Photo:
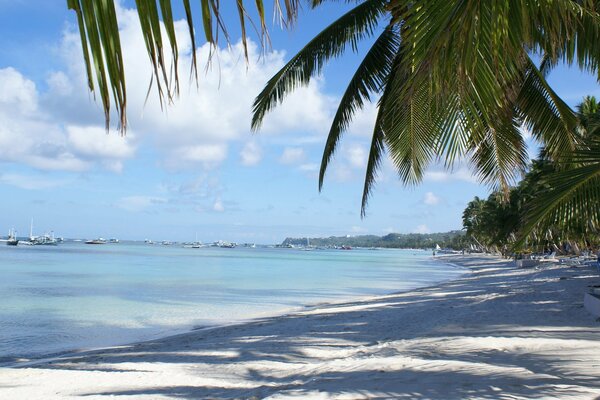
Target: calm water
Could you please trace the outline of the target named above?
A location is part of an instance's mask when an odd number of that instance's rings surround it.
[[[464,272],[430,260],[430,253],[404,250],[320,250],[308,252],[291,249],[251,248],[222,249],[218,248],[189,249],[180,247],[126,243],[94,246],[77,243],[65,243],[56,247],[34,246],[12,247],[0,245],[0,362],[74,349],[106,346],[153,338],[195,327],[219,324],[279,313],[309,304],[386,293],[418,287],[453,278]]]

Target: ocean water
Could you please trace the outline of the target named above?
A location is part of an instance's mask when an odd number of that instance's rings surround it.
[[[67,242],[55,247],[35,246],[0,246],[0,363],[8,363],[20,358],[30,358],[64,351],[108,346],[155,338],[192,329],[282,313],[321,302],[337,301],[404,290],[428,285],[456,277],[464,271],[432,260],[429,252],[406,250],[327,250],[301,251],[296,249],[248,248],[223,249],[214,247],[197,249],[137,243],[106,244],[93,246],[75,242]]]

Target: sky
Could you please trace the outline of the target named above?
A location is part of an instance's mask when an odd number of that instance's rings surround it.
[[[207,45],[199,46],[200,72],[198,88],[188,80],[190,45],[183,20],[177,22],[182,82],[181,96],[162,111],[154,91],[144,106],[151,73],[137,18],[131,1],[119,2],[118,13],[124,50],[129,106],[127,135],[122,138],[114,128],[106,135],[101,107],[88,91],[75,17],[63,0],[0,0],[0,218],[0,231],[14,228],[26,236],[33,217],[35,234],[53,230],[57,235],[72,238],[114,237],[138,240],[149,238],[154,240],[201,241],[229,240],[238,242],[277,243],[286,237],[437,232],[460,229],[462,210],[474,196],[488,196],[489,188],[479,184],[466,166],[457,166],[452,172],[434,164],[427,172],[421,185],[406,188],[398,179],[389,160],[383,165],[364,220],[360,216],[360,203],[369,142],[376,106],[368,103],[345,135],[327,174],[323,192],[318,192],[318,168],[327,132],[341,94],[369,43],[360,44],[357,54],[350,52],[327,65],[323,74],[287,98],[284,104],[268,115],[260,132],[250,132],[251,103],[270,77],[312,37],[344,12],[348,5],[333,2],[315,11],[303,9],[297,24],[291,31],[269,26],[271,45],[263,55],[254,36],[250,41],[250,63],[244,62],[234,10],[225,8],[224,16],[230,27],[231,47],[218,49],[218,59],[206,69]],[[585,94],[600,96],[600,88],[594,77],[561,65],[552,72],[549,82],[573,108]],[[536,144],[530,141],[530,154],[535,155]],[[175,9],[176,19],[182,19],[182,10]]]

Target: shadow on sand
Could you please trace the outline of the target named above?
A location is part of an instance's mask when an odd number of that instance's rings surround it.
[[[442,285],[368,300],[327,306],[291,315],[259,320],[240,325],[193,332],[149,342],[69,356],[30,368],[99,372],[117,372],[123,376],[114,390],[91,389],[80,396],[139,396],[175,398],[261,398],[276,394],[311,398],[326,395],[332,397],[381,399],[540,398],[593,397],[600,394],[600,362],[594,362],[593,351],[599,361],[600,324],[582,308],[582,295],[585,287],[598,281],[589,269],[554,266],[527,270],[514,270],[508,262],[487,258],[469,257],[456,261],[465,266],[474,266],[472,274]],[[155,375],[151,384],[127,383],[127,373]],[[165,377],[157,368],[178,368],[178,374],[185,374],[188,384]]]

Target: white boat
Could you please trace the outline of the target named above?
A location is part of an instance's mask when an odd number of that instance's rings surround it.
[[[19,242],[18,238],[17,240],[16,232],[14,229],[10,229],[12,230],[9,230],[8,237],[6,243],[6,244],[10,246],[17,246]]]
[[[85,244],[95,244],[93,245],[102,244],[106,244],[106,240],[105,239],[100,237],[100,238],[89,240],[86,241]]]
[[[109,241],[109,243],[119,243],[119,239],[115,238],[110,238]]]
[[[55,246],[58,244],[58,240],[54,236],[54,232],[46,233],[40,236],[33,236],[33,219],[32,217],[30,227],[30,235],[28,243],[22,243],[25,244],[34,245]]]
[[[58,245],[58,240],[55,239],[52,231],[50,234],[46,233],[46,234],[40,236],[32,237],[30,239],[31,244],[36,246],[40,245],[49,246],[54,246]]]

